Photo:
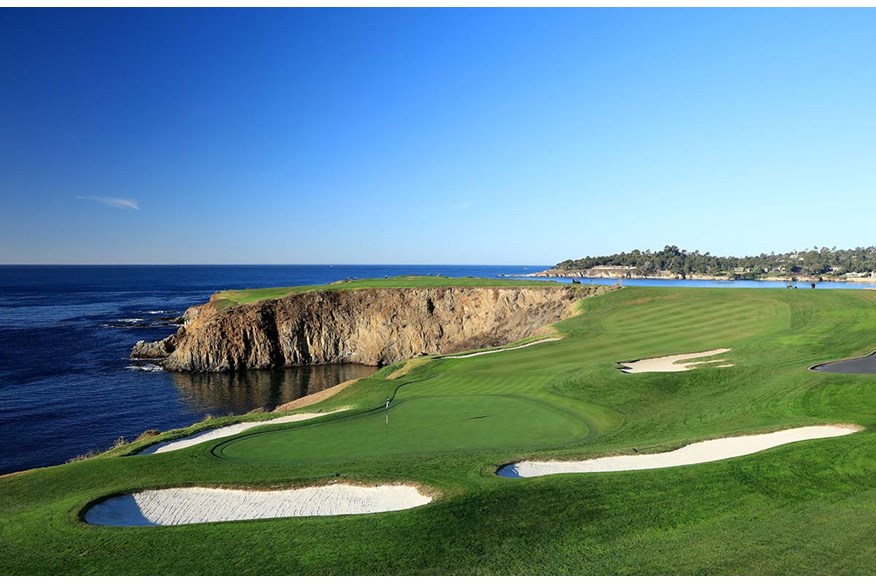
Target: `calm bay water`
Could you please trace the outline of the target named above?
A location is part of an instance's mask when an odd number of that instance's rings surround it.
[[[437,274],[456,276],[495,276],[500,273],[520,273],[545,266],[0,266],[0,474],[33,467],[57,464],[91,450],[108,448],[121,435],[130,441],[148,428],[168,429],[190,425],[209,415],[239,414],[261,407],[269,408],[345,380],[370,374],[377,369],[355,365],[325,366],[278,371],[225,374],[195,374],[171,373],[127,359],[135,341],[162,339],[177,328],[166,320],[180,315],[188,306],[205,302],[215,290],[326,283],[350,277],[368,278],[407,274]]]
[[[130,440],[149,428],[168,429],[190,425],[208,415],[240,414],[261,407],[269,408],[345,380],[370,374],[375,369],[354,365],[225,374],[192,374],[170,373],[129,361],[129,351],[137,339],[157,340],[176,330],[166,319],[180,315],[188,306],[205,302],[211,293],[221,289],[316,284],[348,278],[367,278],[411,274],[492,277],[502,274],[523,274],[547,268],[532,266],[0,266],[0,473],[59,463],[90,450],[108,448],[120,435]],[[626,285],[745,287],[785,287],[782,282],[743,282],[626,280]],[[867,287],[867,285],[822,284],[818,287]]]

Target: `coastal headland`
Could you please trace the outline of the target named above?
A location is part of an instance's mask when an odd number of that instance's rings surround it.
[[[600,256],[590,256],[562,261],[550,269],[526,275],[538,277],[626,279],[715,280],[758,280],[796,282],[818,282],[822,281],[841,282],[876,283],[876,247],[848,249],[819,248],[781,253],[772,252],[740,257],[715,255],[682,249],[674,245],[667,245],[661,250],[635,250]]]
[[[189,309],[179,330],[162,341],[137,343],[132,352],[132,358],[159,358],[166,369],[180,371],[223,371],[334,363],[355,363],[381,366],[417,356],[446,354],[507,344],[534,335],[545,326],[572,315],[577,301],[609,289],[604,286],[562,286],[536,282],[483,286],[461,279],[439,278],[395,278],[385,280],[357,282],[358,287],[332,285],[319,289],[277,290],[275,298],[265,293],[216,293],[209,303]]]
[[[574,269],[554,268],[526,274],[527,277],[540,278],[601,279],[619,280],[632,279],[677,280],[757,280],[783,282],[843,282],[872,283],[876,286],[876,277],[848,276],[837,276],[828,274],[820,275],[809,275],[796,273],[777,275],[759,275],[755,276],[747,272],[710,274],[706,273],[675,272],[668,270],[645,271],[627,266],[596,266],[586,269]]]
[[[383,340],[372,354],[386,365],[372,375],[279,411],[209,419],[188,428],[162,429],[92,458],[0,477],[0,573],[219,574],[244,572],[256,574],[872,574],[876,494],[876,398],[871,375],[811,371],[813,365],[872,353],[876,331],[876,294],[868,290],[709,289],[676,287],[586,287],[485,280],[471,286],[388,280],[312,288],[227,291],[187,313],[184,334],[203,340],[231,334],[236,343],[194,363],[245,366],[261,362],[253,340],[297,311],[313,339],[320,318],[352,333],[357,313],[375,336],[411,335],[399,349]],[[418,336],[439,336],[424,351],[448,351],[467,346],[464,359],[433,353],[388,362],[394,355],[420,349]],[[639,369],[633,376],[618,369],[619,362]],[[528,328],[514,322],[517,313],[527,314]]]

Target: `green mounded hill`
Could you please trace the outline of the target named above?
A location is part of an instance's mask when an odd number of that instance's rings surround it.
[[[563,340],[464,359],[422,358],[412,367],[390,366],[310,409],[354,409],[294,425],[272,426],[165,454],[139,457],[118,456],[167,436],[152,438],[97,458],[0,478],[0,573],[135,574],[869,574],[876,573],[876,376],[810,372],[811,364],[872,352],[876,343],[876,292],[861,290],[625,288],[581,301],[581,313],[556,325]],[[166,527],[114,528],[84,524],[79,518],[89,503],[110,495],[171,486],[276,487],[338,480],[370,483],[399,482],[420,484],[436,495],[434,502],[416,509],[372,515],[278,519]],[[609,454],[662,451],[709,438],[827,423],[859,424],[865,429],[849,436],[796,443],[725,461],[655,470],[505,480],[493,474],[500,464],[532,457],[588,458]],[[730,347],[722,356],[735,366],[673,373],[622,374],[617,362]],[[387,416],[383,406],[389,396],[395,397]]]

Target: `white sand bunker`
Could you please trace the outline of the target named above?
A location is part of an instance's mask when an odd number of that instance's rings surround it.
[[[715,359],[691,362],[691,361],[728,352],[731,349],[724,348],[704,352],[673,355],[629,362],[620,363],[622,373],[668,372],[678,372],[693,369],[703,364],[725,362],[725,359]],[[733,363],[724,363],[716,367],[732,367]]]
[[[548,342],[552,342],[561,340],[561,338],[552,337],[538,340],[518,346],[495,349],[460,355],[445,356],[444,359],[461,359],[502,352],[526,348],[531,346]]]
[[[91,507],[85,515],[85,521],[92,524],[111,526],[141,526],[174,525],[272,518],[364,514],[403,510],[427,504],[432,499],[420,493],[415,487],[404,485],[389,485],[370,487],[341,484],[272,491],[238,490],[211,488],[177,488],[147,491],[110,498]]]
[[[842,436],[858,431],[861,427],[833,425],[829,426],[809,426],[763,434],[715,439],[691,444],[674,451],[656,454],[627,455],[607,457],[578,461],[525,461],[504,466],[496,472],[500,476],[511,478],[524,478],[556,474],[610,472],[664,468],[712,462],[751,454],[774,447],[805,440]]]
[[[177,450],[212,440],[235,435],[255,427],[265,425],[289,423],[302,421],[342,411],[342,409],[327,412],[294,414],[266,420],[253,422],[244,422],[207,430],[175,440],[159,442],[148,447],[137,453],[139,455],[155,454]]]

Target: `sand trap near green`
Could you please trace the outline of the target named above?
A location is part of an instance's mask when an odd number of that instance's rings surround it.
[[[363,514],[403,510],[427,504],[432,498],[422,494],[414,487],[406,485],[388,485],[368,487],[342,484],[268,491],[192,487],[151,490],[109,498],[91,507],[85,515],[85,521],[92,524],[108,526],[145,526],[178,525],[286,517],[325,516]]]
[[[135,454],[139,455],[156,454],[178,450],[216,439],[236,435],[253,428],[267,425],[284,424],[307,420],[327,415],[341,409],[329,412],[293,414],[267,420],[252,422],[244,422],[207,430],[196,434],[175,440],[163,441],[152,445]]]
[[[655,454],[627,455],[576,461],[524,461],[504,466],[497,471],[497,475],[509,478],[525,478],[557,474],[613,472],[664,468],[705,463],[748,455],[779,446],[800,441],[845,436],[861,429],[853,426],[811,426],[779,431],[771,433],[715,439],[694,443],[673,451]]]
[[[476,358],[454,359],[422,358],[353,383],[318,406],[327,411],[349,406],[348,412],[286,425],[269,425],[160,456],[126,456],[137,444],[78,462],[0,477],[0,574],[245,574],[352,575],[528,574],[873,575],[873,527],[876,523],[876,393],[872,376],[812,372],[809,367],[835,357],[869,355],[876,337],[876,296],[872,291],[629,287],[583,301],[578,315],[556,325],[557,341]],[[192,524],[176,527],[112,528],[86,524],[82,519],[101,498],[172,488],[284,489],[329,483],[415,486],[433,502],[407,511],[339,516]],[[721,461],[635,472],[608,472],[515,480],[496,476],[497,465],[519,461],[581,461],[640,453],[650,456],[706,441],[837,423],[857,424],[863,430],[834,438],[811,439]],[[703,359],[725,358],[735,366],[720,370],[711,364],[689,373],[620,374],[618,362],[720,348],[732,351]],[[394,396],[386,422],[384,402]]]
[[[816,365],[810,368],[811,370],[832,373],[871,374],[876,373],[876,353],[871,353],[866,356],[839,360],[828,362]]]
[[[288,462],[338,460],[359,457],[511,447],[523,447],[533,444],[561,444],[588,435],[588,426],[576,416],[542,401],[516,396],[492,395],[469,396],[409,398],[393,405],[389,410],[299,427],[265,431],[228,440],[214,447],[213,453],[221,458],[259,462]]]
[[[731,367],[733,363],[727,363],[725,359],[700,360],[701,359],[725,353],[731,350],[726,348],[695,353],[679,354],[619,363],[622,372],[631,374],[653,372],[678,372],[691,370],[705,364],[723,362],[716,367]]]

